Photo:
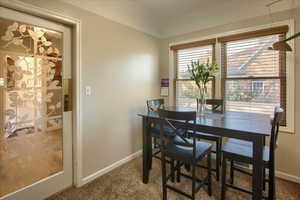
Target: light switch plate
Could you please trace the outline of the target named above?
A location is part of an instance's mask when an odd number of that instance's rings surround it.
[[[4,78],[0,78],[0,86],[4,86],[5,84],[5,79]]]
[[[91,96],[92,90],[91,91],[91,86],[86,86],[85,89],[85,95],[87,96]]]

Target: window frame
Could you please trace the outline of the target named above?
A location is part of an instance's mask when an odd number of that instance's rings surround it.
[[[174,100],[176,107],[177,105],[177,82],[188,81],[194,81],[190,79],[182,79],[178,78],[178,50],[193,48],[204,46],[212,45],[212,60],[215,60],[216,56],[216,38],[212,39],[210,39],[201,41],[191,42],[193,43],[188,43],[172,46],[171,45],[170,49],[173,50],[174,54],[175,77],[173,85],[174,85]],[[210,79],[212,82],[212,89],[211,94],[212,92],[212,98],[215,98],[215,94],[216,90],[215,91],[216,85],[216,81],[215,77],[211,77]]]
[[[287,89],[287,104],[286,108],[287,120],[287,127],[280,127],[280,131],[286,133],[295,133],[295,51],[287,53],[286,61],[287,69],[286,67]],[[279,21],[272,23],[267,24],[263,24],[256,26],[251,26],[238,29],[234,29],[220,33],[216,33],[193,38],[188,40],[184,39],[174,40],[169,43],[169,47],[189,43],[192,43],[196,41],[201,41],[206,40],[212,38],[216,38],[242,33],[264,29],[287,25],[289,26],[289,30],[286,37],[292,36],[295,32],[295,19],[289,19],[287,20]],[[175,105],[175,92],[174,94],[176,76],[175,69],[175,57],[174,53],[175,51],[169,48],[169,59],[167,64],[168,66],[168,74],[170,81],[170,93],[168,99],[168,105]],[[215,83],[215,98],[221,98],[222,88],[222,79],[221,75],[223,70],[219,67],[219,72],[216,76]],[[221,66],[221,43],[217,41],[215,45],[215,54],[217,65]],[[288,42],[293,49],[295,49],[295,42],[296,41],[292,40]]]

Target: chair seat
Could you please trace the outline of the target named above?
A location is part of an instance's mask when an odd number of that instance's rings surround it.
[[[217,141],[221,139],[221,136],[211,134],[207,133],[200,132],[196,132],[196,134],[197,136],[195,137],[208,140]]]
[[[248,141],[242,140],[231,138],[230,139],[229,138],[227,142],[230,143],[232,143],[241,145],[246,146],[251,146],[251,149],[253,144],[253,143]]]
[[[193,159],[193,148],[191,147],[185,147],[177,145],[172,142],[167,145],[166,144],[165,152],[166,156],[172,158],[176,160],[180,160],[186,162],[191,162]],[[196,159],[198,159],[204,157],[208,151],[209,152],[211,150],[212,146],[211,144],[205,142],[201,142],[197,141],[196,144]],[[180,137],[176,136],[174,140],[175,141],[180,143],[184,143],[184,142]],[[192,144],[193,141],[189,139],[186,140],[188,141]]]
[[[228,142],[227,142],[223,145],[222,150],[223,154],[232,155],[230,156],[234,157],[238,159],[235,161],[239,161],[239,158],[241,162],[247,162],[252,163],[253,159],[253,150],[252,146],[241,145],[239,144]],[[268,163],[269,161],[269,157],[270,147],[265,145],[263,153],[263,158],[264,162]]]

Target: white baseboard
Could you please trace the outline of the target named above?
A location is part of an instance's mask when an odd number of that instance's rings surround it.
[[[123,159],[116,162],[111,165],[100,170],[82,179],[80,186],[84,185],[88,183],[105,174],[122,165],[132,160],[141,155],[142,155],[142,150],[140,150],[128,156]]]
[[[289,173],[285,173],[277,170],[275,172],[275,176],[284,180],[290,181],[293,182],[300,184],[300,177],[288,174]],[[252,165],[248,166],[250,167],[240,166],[240,167],[244,169],[252,171]]]
[[[286,180],[300,184],[300,177],[288,174],[283,172],[277,171],[276,172],[275,171],[276,177]]]

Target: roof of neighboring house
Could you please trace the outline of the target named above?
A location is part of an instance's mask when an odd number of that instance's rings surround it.
[[[274,70],[278,69],[279,57],[277,51],[271,51],[267,49],[276,41],[278,37],[270,36],[265,36],[267,37],[262,37],[254,39],[251,39],[240,41],[229,42],[227,46],[228,47],[227,52],[228,57],[227,60],[227,76],[255,76],[264,75],[264,76],[268,75],[268,72],[274,74]]]

